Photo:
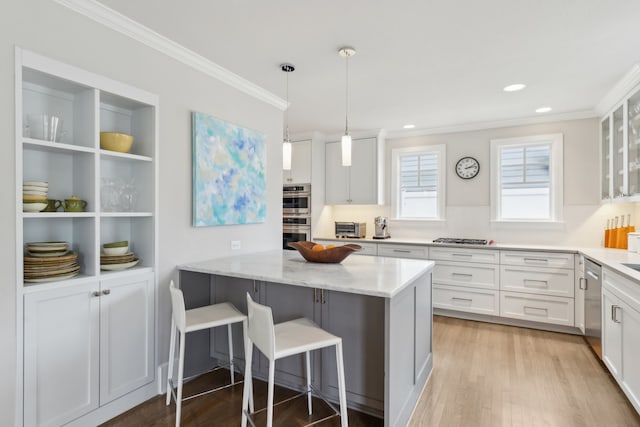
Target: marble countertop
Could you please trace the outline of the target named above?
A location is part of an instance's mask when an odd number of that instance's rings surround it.
[[[584,248],[579,250],[580,253],[604,267],[607,267],[633,280],[640,285],[640,272],[639,272],[622,264],[625,263],[640,265],[640,254],[621,249],[589,248]]]
[[[392,298],[421,275],[433,269],[434,262],[426,260],[364,256],[350,256],[338,264],[330,264],[312,263],[305,261],[297,251],[283,250],[270,251],[245,254],[179,265],[179,270],[213,274],[314,288],[324,289],[379,297]]]
[[[399,238],[392,237],[387,239],[359,238],[337,238],[334,236],[327,237],[319,236],[314,236],[314,240],[318,240],[359,243],[360,242],[365,242],[385,244],[400,244],[436,247],[470,248],[479,249],[514,250],[520,251],[557,252],[570,252],[575,253],[579,252],[578,248],[552,245],[530,244],[516,244],[494,243],[486,245],[454,244],[437,243],[430,239],[408,238],[403,237]]]

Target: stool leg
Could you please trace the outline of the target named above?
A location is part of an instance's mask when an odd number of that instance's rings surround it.
[[[183,385],[184,363],[185,340],[185,336],[181,333],[179,338],[180,344],[179,354],[178,381],[177,389],[176,406],[176,427],[180,426],[181,415],[182,393]]]
[[[249,412],[254,413],[253,402],[252,375],[251,371],[252,361],[253,344],[248,338],[246,324],[244,321],[243,327],[244,331],[245,361],[244,384],[243,391],[242,416],[241,423],[242,427],[247,427],[247,416],[246,414],[249,404],[250,406]]]
[[[228,344],[229,350],[228,348],[230,364],[229,370],[230,368],[230,378],[231,384],[235,383],[234,363],[233,348],[232,329],[232,325],[228,323]]]
[[[176,326],[172,316],[171,322],[171,326],[170,331],[171,331],[170,342],[169,356],[168,363],[167,388],[166,403],[167,407],[170,404],[171,400],[172,385],[171,383],[173,375],[175,352]]]
[[[308,410],[308,415],[312,415],[312,406],[311,385],[311,381],[310,358],[310,352],[306,351],[305,355],[306,369],[307,390]]]
[[[340,341],[336,346],[336,355],[337,369],[338,379],[339,395],[340,405],[341,427],[348,427],[347,407],[346,400],[346,391],[344,369],[343,361],[342,342]]]
[[[272,427],[273,419],[273,413],[274,407],[273,409],[274,382],[275,364],[275,360],[270,360],[269,363],[268,391],[267,412],[267,427]]]

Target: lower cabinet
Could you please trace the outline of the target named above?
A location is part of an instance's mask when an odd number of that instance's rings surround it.
[[[24,296],[24,426],[59,426],[82,416],[154,380],[154,286],[153,273],[149,273],[55,289],[36,291]]]
[[[640,412],[640,363],[640,340],[638,340],[638,331],[640,331],[640,291],[637,284],[610,271],[603,269],[602,307],[603,311],[602,334],[602,351],[603,361],[637,411]]]
[[[377,256],[382,256],[398,258],[404,258],[427,259],[429,258],[429,250],[428,246],[418,245],[384,244],[380,244],[377,251]]]
[[[501,291],[500,294],[500,315],[503,317],[568,326],[574,326],[574,302],[573,298],[565,298],[546,295]]]
[[[499,291],[475,288],[461,288],[457,286],[443,285],[433,284],[433,307],[438,308],[457,311],[461,311],[487,315],[497,316],[500,314],[499,309]]]

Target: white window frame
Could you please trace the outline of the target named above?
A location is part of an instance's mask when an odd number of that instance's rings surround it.
[[[392,183],[391,192],[393,219],[401,221],[442,221],[445,219],[446,193],[446,147],[443,143],[439,145],[430,145],[400,148],[392,149],[392,163],[391,167],[392,177]],[[438,164],[437,205],[436,217],[399,217],[400,207],[400,199],[399,195],[400,191],[399,166],[400,156],[407,155],[430,154],[434,152],[438,154]]]
[[[507,223],[561,223],[563,218],[563,134],[550,134],[521,137],[494,139],[490,141],[491,159],[492,163],[490,178],[492,221]],[[501,217],[501,164],[500,153],[502,148],[506,147],[542,145],[551,144],[549,170],[550,192],[550,219],[510,219]]]

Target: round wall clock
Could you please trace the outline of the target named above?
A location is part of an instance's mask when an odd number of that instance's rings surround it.
[[[471,179],[475,177],[479,173],[480,167],[479,162],[475,158],[467,156],[460,159],[456,164],[456,173],[460,178],[465,179]]]

